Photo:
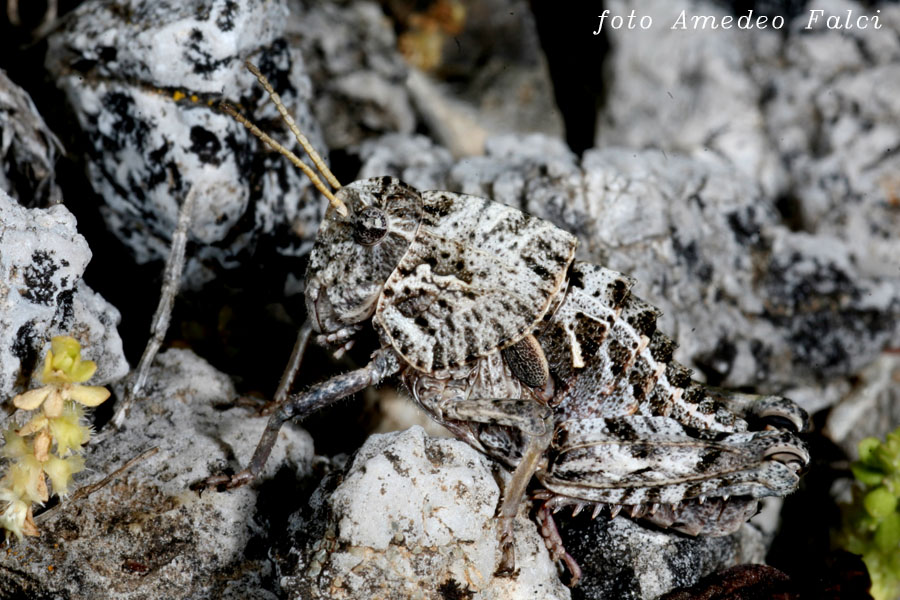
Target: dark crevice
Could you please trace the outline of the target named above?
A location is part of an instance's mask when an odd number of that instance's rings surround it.
[[[778,196],[775,201],[775,207],[779,212],[783,224],[793,231],[803,231],[804,227],[802,209],[802,205],[799,199],[794,196],[789,194]]]
[[[604,60],[609,50],[609,41],[604,31],[599,35],[593,35],[597,21],[596,15],[603,13],[603,2],[568,5],[563,8],[559,3],[548,0],[530,0],[531,8],[535,18],[538,34],[546,56],[557,104],[565,122],[566,141],[573,152],[582,155],[584,151],[593,147],[598,112],[605,90],[602,73]]]

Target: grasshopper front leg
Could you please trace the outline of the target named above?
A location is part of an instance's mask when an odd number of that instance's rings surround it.
[[[496,573],[500,575],[511,575],[515,568],[513,522],[532,476],[545,465],[545,453],[551,442],[553,431],[552,410],[532,400],[488,399],[484,400],[464,400],[448,401],[441,406],[444,418],[518,428],[524,435],[526,443],[522,456],[503,492],[503,497],[498,511],[499,525],[498,531],[500,554],[500,560]]]
[[[307,416],[343,398],[376,384],[399,371],[400,364],[395,354],[389,350],[379,350],[365,367],[336,376],[311,388],[306,392],[290,395],[271,415],[253,455],[246,468],[231,476],[222,474],[209,477],[201,483],[199,487],[217,487],[223,485],[228,489],[238,487],[252,481],[260,474],[275,444],[279,430],[286,421],[296,418],[301,420]]]

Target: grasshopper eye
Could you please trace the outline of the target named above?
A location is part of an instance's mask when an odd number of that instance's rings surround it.
[[[372,206],[367,206],[356,216],[355,223],[354,238],[356,242],[366,246],[371,246],[381,241],[387,233],[388,227],[387,218],[384,212],[379,208]]]

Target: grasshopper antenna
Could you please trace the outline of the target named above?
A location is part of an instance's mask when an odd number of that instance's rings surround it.
[[[222,101],[220,105],[223,110],[243,125],[271,148],[284,156],[302,171],[319,191],[326,197],[340,216],[345,217],[349,214],[346,206],[342,201],[335,197],[332,191],[318,176],[315,172],[291,151],[262,131],[228,103]],[[327,166],[322,158],[299,129],[278,95],[267,79],[254,64],[247,61],[246,66],[254,75],[269,95],[283,119],[301,146],[328,183],[335,191],[341,189],[341,184]]]
[[[248,69],[258,80],[269,95],[287,125],[294,135],[296,139],[321,173],[335,190],[341,189],[341,185],[337,179],[329,169],[323,160],[305,136],[299,129],[278,95],[267,79],[254,64],[247,61],[245,63]]]

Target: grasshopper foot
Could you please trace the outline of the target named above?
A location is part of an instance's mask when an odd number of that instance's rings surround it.
[[[505,577],[509,577],[513,575],[515,570],[515,552],[514,539],[511,520],[505,520],[501,523],[499,535],[499,550],[500,558],[498,566],[495,572],[495,576]]]
[[[191,489],[196,490],[215,489],[219,491],[236,488],[244,485],[252,481],[255,477],[249,469],[245,469],[233,475],[219,474],[211,476],[192,485]]]

